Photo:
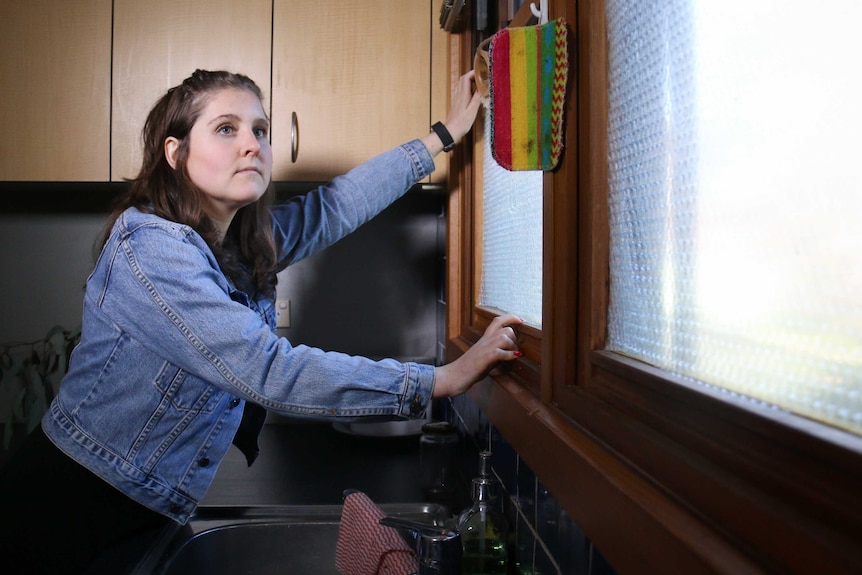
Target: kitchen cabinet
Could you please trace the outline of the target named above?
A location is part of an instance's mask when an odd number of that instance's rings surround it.
[[[428,0],[366,0],[359,2],[324,0],[298,5],[290,0],[274,0],[273,28],[272,142],[275,156],[273,174],[275,180],[324,180],[343,173],[367,159],[408,140],[426,134],[435,119],[445,119],[445,97],[432,97],[432,85],[447,85],[446,36],[437,23],[439,4]],[[445,177],[440,160],[433,180],[440,181]],[[295,161],[291,156],[296,145]]]
[[[0,122],[4,129],[4,136],[0,140],[0,181],[107,181],[109,169],[111,22],[111,0],[3,0],[0,5],[0,84],[3,88]]]
[[[141,162],[140,132],[148,112],[157,99],[169,88],[179,83],[197,69],[224,69],[245,74],[259,84],[268,102],[270,85],[272,0],[145,0],[114,0],[114,23],[111,146],[111,180],[119,180],[136,176]]]
[[[438,27],[435,0],[366,0],[358,3],[334,0],[300,3],[286,0],[97,0],[4,0],[0,5],[0,79],[4,88],[0,117],[8,133],[0,142],[0,181],[120,181],[137,176],[142,157],[140,132],[148,112],[158,98],[198,68],[232,70],[251,76],[264,91],[266,111],[271,114],[275,180],[323,180],[342,173],[374,155],[427,132],[433,121],[444,120],[448,105],[447,34]],[[291,118],[295,112],[299,130],[297,162],[291,162]],[[446,155],[440,154],[432,181],[445,182]]]

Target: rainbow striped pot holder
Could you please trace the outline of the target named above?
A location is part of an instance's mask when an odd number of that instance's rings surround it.
[[[562,150],[563,134],[563,111],[568,69],[567,29],[565,19],[559,18],[543,25],[502,29],[479,46],[474,62],[477,87],[488,103],[491,126],[491,148],[494,159],[501,166],[509,170],[550,170],[557,166]]]

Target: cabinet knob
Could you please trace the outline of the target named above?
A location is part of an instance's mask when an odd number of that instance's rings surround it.
[[[296,113],[294,110],[291,117],[291,162],[296,163],[298,155],[299,141],[299,135],[298,118]]]

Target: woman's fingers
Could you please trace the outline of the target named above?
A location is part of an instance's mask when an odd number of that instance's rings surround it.
[[[460,140],[472,127],[481,104],[478,94],[473,87],[473,71],[471,70],[460,77],[453,92],[450,110],[445,125],[456,141]]]
[[[512,359],[521,355],[519,348],[517,333],[514,326],[518,326],[524,323],[522,319],[512,314],[505,314],[494,318],[486,330],[485,335],[491,335],[495,333],[499,336],[497,348],[506,354],[505,359]]]
[[[502,361],[509,361],[522,356],[522,351],[519,349],[517,327],[524,323],[522,319],[512,314],[506,314],[494,318],[486,329],[482,337],[461,356],[452,363],[436,368],[436,382],[433,397],[451,396],[461,394],[487,374],[495,365]]]

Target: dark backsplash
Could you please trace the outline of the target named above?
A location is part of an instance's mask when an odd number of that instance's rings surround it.
[[[279,275],[278,297],[291,300],[291,327],[279,332],[293,342],[354,354],[421,358],[432,362],[437,355],[438,312],[437,302],[442,283],[440,260],[445,247],[438,230],[445,193],[440,185],[419,184],[370,222],[330,248],[290,267]],[[72,328],[80,323],[83,285],[95,261],[94,248],[113,199],[130,185],[124,182],[0,182],[0,240],[4,247],[0,262],[6,278],[1,282],[4,296],[0,309],[6,321],[0,332],[0,342],[36,340],[57,324]],[[279,182],[275,186],[277,203],[317,187],[316,182]]]
[[[517,567],[510,572],[522,575],[615,575],[615,571],[585,533],[574,521],[467,394],[441,401],[437,411],[439,418],[457,425],[461,439],[461,469],[464,473],[464,494],[469,477],[476,474],[479,450],[492,451],[492,468],[504,487],[503,508],[513,531],[515,547],[512,551]]]

